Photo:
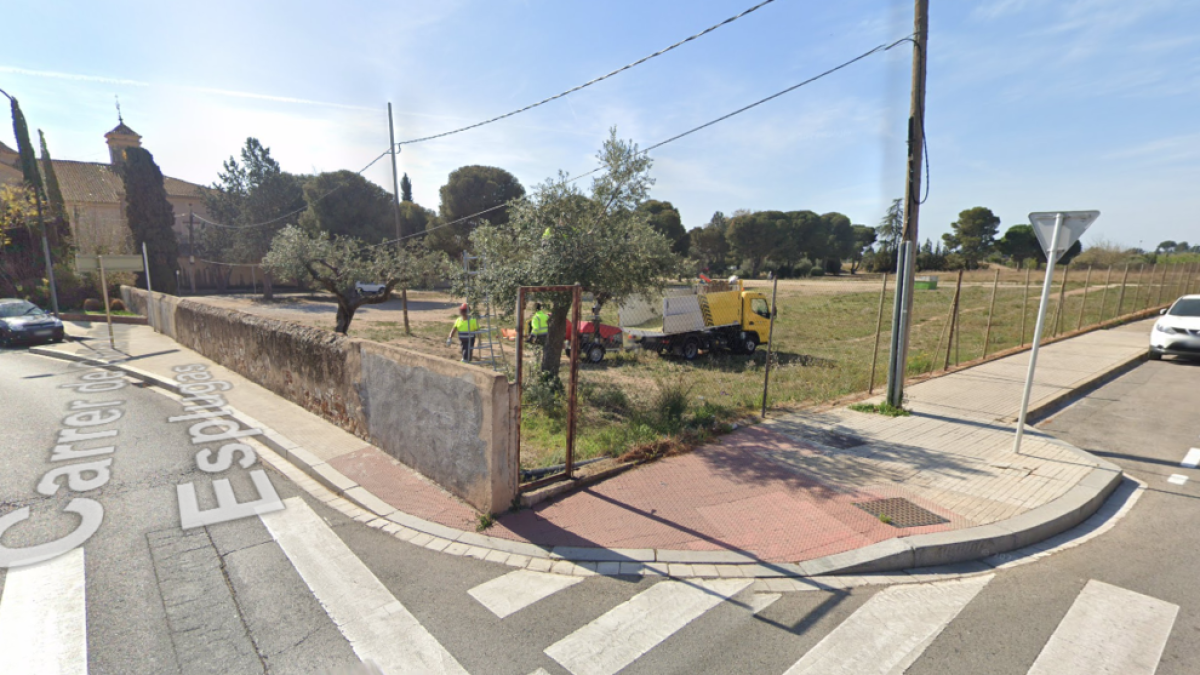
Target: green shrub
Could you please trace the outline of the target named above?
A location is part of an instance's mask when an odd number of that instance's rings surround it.
[[[84,311],[104,311],[103,303],[101,301],[94,298],[89,298],[83,301],[83,307]]]
[[[813,268],[813,262],[807,258],[802,258],[796,265],[794,269],[795,275],[796,276],[801,278],[808,277]]]
[[[813,267],[810,272],[810,276],[815,277],[823,277],[826,273],[824,267]]]
[[[556,374],[539,371],[533,382],[525,385],[523,391],[523,405],[550,411],[561,410],[565,392],[565,387]]]
[[[650,415],[658,428],[665,433],[673,433],[679,430],[683,425],[683,418],[690,406],[690,398],[695,385],[687,381],[686,372],[680,372],[677,377],[668,377],[656,378],[657,391],[652,399],[650,407]]]

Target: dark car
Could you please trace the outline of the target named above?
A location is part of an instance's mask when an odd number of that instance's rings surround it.
[[[27,300],[9,298],[0,300],[0,347],[6,347],[16,344],[42,342],[61,342],[64,338],[64,327],[61,321]]]

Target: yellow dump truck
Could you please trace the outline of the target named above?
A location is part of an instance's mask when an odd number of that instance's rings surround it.
[[[630,339],[642,347],[662,354],[671,353],[693,361],[702,350],[722,349],[739,354],[753,354],[758,346],[767,342],[772,319],[766,295],[756,291],[747,291],[740,280],[732,283],[719,282],[669,290],[659,303],[644,297],[635,297],[619,307],[619,325]]]

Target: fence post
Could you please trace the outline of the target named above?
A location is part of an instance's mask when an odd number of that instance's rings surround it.
[[[1102,302],[1101,307],[1096,324],[1102,323],[1104,319],[1107,297],[1110,286],[1112,272],[1112,268],[1111,264],[1108,268],[1104,284],[1104,292],[1102,295]]]
[[[1118,301],[1114,318],[1121,316],[1121,311],[1123,307],[1123,302],[1125,297],[1130,264],[1126,262],[1123,274],[1121,290],[1119,294]]]
[[[764,374],[764,381],[761,410],[761,416],[765,419],[767,406],[771,360],[773,345],[773,330],[777,315],[777,305],[776,301],[777,293],[778,276],[776,273],[773,277],[772,296],[770,309],[771,319],[771,323],[768,332],[768,346],[765,363]]]
[[[1141,308],[1141,304],[1139,300],[1143,284],[1141,282],[1142,278],[1144,275],[1144,263],[1140,263],[1137,274],[1137,283],[1135,286],[1135,293],[1133,302],[1131,306],[1133,308],[1131,312],[1136,312]]]
[[[997,268],[994,280],[985,332],[985,338],[983,348],[982,358],[986,359],[988,352],[990,341],[990,335],[999,279],[1000,277],[1000,269]]]
[[[954,342],[958,312],[959,301],[963,274],[963,270],[959,269],[958,273],[955,291],[952,302],[950,313],[950,319],[948,323],[949,336],[943,370],[948,370],[950,359],[950,352]]]
[[[1053,329],[1051,332],[1051,338],[1058,335],[1062,317],[1064,310],[1065,295],[1069,274],[1069,263],[1063,265],[1063,276],[1060,288],[1060,295],[1058,301]]]
[[[1090,275],[1092,270],[1091,266],[1089,266],[1085,275],[1085,281],[1083,297],[1077,321],[1076,331],[1080,330],[1082,326],[1082,322],[1086,305],[1088,294],[1090,279]]]
[[[1169,264],[1163,263],[1163,271],[1158,288],[1153,306],[1159,306],[1162,302],[1162,296],[1166,286],[1166,281],[1169,268]]]
[[[1143,279],[1139,281],[1139,286],[1145,285],[1146,289],[1146,297],[1138,305],[1139,309],[1145,309],[1151,306],[1151,295],[1153,291],[1153,282],[1157,272],[1158,263],[1154,263],[1150,272],[1148,283],[1144,278],[1145,275],[1143,273]]]
[[[873,387],[875,378],[879,344],[881,333],[881,324],[887,287],[888,273],[884,271],[883,276],[876,325],[876,331],[869,380],[869,384],[868,395],[873,394]]]
[[[1027,314],[1027,308],[1029,292],[1029,287],[1032,269],[1027,266],[1026,271],[1023,293],[1021,324],[1020,346],[1023,347],[1025,343],[1025,333]]]

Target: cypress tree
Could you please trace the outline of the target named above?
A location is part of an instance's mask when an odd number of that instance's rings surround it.
[[[401,201],[406,202],[413,202],[412,193],[412,188],[411,183],[406,173],[402,177],[400,184],[401,190]]]
[[[71,234],[63,194],[48,150],[44,133],[39,128],[39,135],[41,151],[41,166],[47,201],[47,207],[50,227],[48,229],[50,244],[57,259],[66,255]]]
[[[45,198],[41,177],[38,170],[36,157],[31,143],[25,118],[15,97],[10,97],[14,134],[18,147],[20,165],[25,183],[34,191],[37,199]]]
[[[150,271],[155,289],[170,294],[177,293],[175,273],[178,260],[178,243],[173,229],[174,219],[173,208],[168,200],[161,171],[150,153],[142,148],[132,147],[125,149],[121,171],[124,187],[127,220],[139,253],[144,242],[147,246]],[[140,285],[145,286],[145,279],[139,279]]]

